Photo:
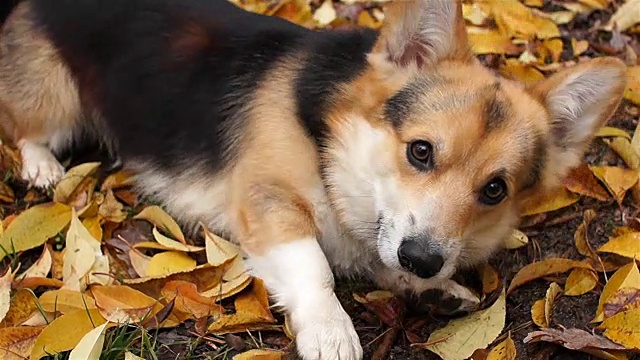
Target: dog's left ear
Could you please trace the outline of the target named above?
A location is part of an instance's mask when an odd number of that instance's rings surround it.
[[[558,181],[565,177],[571,169],[578,166],[596,131],[602,127],[613,114],[621,101],[626,84],[626,66],[621,60],[609,57],[590,60],[558,73],[532,86],[529,91],[540,100],[547,110],[550,121],[549,155],[550,175]]]
[[[462,16],[461,0],[395,0],[388,5],[386,11],[386,19],[377,42],[372,53],[383,55],[385,59],[401,67],[413,67],[422,68],[446,59],[469,61],[474,59],[468,41],[467,33]]]

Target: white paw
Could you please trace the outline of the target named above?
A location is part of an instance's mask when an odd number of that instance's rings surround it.
[[[297,351],[303,360],[360,360],[364,356],[358,335],[348,314],[344,310],[334,294],[330,300],[318,307],[310,307],[305,310],[299,310],[293,313],[291,318],[296,334]]]
[[[44,188],[56,184],[63,176],[65,172],[64,168],[57,160],[48,148],[42,145],[24,140],[18,143],[21,152],[22,160],[22,166],[21,177],[32,185],[36,187]]]

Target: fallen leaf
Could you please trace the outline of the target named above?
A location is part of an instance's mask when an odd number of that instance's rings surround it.
[[[587,236],[590,223],[594,219],[596,215],[595,211],[591,209],[588,209],[584,211],[582,223],[578,227],[574,235],[575,244],[578,251],[581,255],[586,256],[592,259],[597,260],[598,256],[589,243]]]
[[[589,44],[588,40],[577,40],[573,38],[572,37],[571,42],[571,43],[573,51],[573,55],[575,56],[579,56],[581,55],[589,49]]]
[[[205,238],[205,245],[207,260],[210,265],[217,266],[226,262],[239,255],[241,251],[240,247],[216,235],[209,231],[203,226],[203,230]]]
[[[34,206],[19,214],[8,226],[0,238],[0,261],[8,254],[34,248],[43,244],[50,238],[61,232],[69,223],[71,216],[71,208],[67,205],[55,203],[47,203]]]
[[[125,354],[125,359],[123,360],[145,360],[145,359],[134,354],[128,351]]]
[[[56,185],[54,190],[53,199],[54,202],[65,204],[70,201],[72,196],[76,190],[86,179],[94,174],[100,165],[99,161],[98,162],[86,163],[78,165],[68,170],[60,181]]]
[[[523,204],[523,209],[520,213],[524,216],[527,216],[554,211],[571,205],[577,202],[580,198],[580,196],[567,190],[563,187],[558,187],[553,192],[545,194],[541,196],[533,196],[525,200]]]
[[[582,268],[577,268],[572,270],[567,279],[565,284],[564,295],[569,296],[579,296],[587,293],[591,291],[597,286],[598,280],[596,273],[590,270]]]
[[[94,239],[100,241],[102,240],[103,234],[101,223],[103,218],[99,215],[94,216],[82,219],[82,223],[87,229]]]
[[[136,249],[129,250],[129,257],[132,266],[135,271],[140,277],[144,277],[148,276],[147,271],[151,260],[150,256],[145,255]]]
[[[534,302],[531,309],[531,316],[533,323],[540,327],[544,328],[548,327],[545,317],[545,299],[539,299]]]
[[[640,309],[640,288],[632,288],[627,287],[619,289],[607,299],[603,307],[604,314],[606,318],[611,317],[620,312],[624,312],[626,311]]]
[[[605,319],[599,327],[600,329],[604,330],[603,335],[614,342],[623,346],[629,350],[640,351],[640,308],[628,311],[619,313],[609,318]]]
[[[113,323],[139,323],[148,317],[156,314],[162,307],[157,300],[127,286],[121,285],[117,285],[105,286],[97,285],[91,287],[91,292],[95,300],[98,309],[103,317]]]
[[[470,32],[468,35],[470,45],[474,54],[478,55],[487,54],[507,54],[511,55],[519,53],[518,48],[509,37],[497,31],[492,31],[488,30],[481,33],[476,33]]]
[[[104,343],[105,337],[104,332],[108,323],[105,323],[95,328],[84,335],[74,349],[70,352],[68,360],[100,360],[100,357]]]
[[[118,172],[111,174],[105,178],[101,186],[100,190],[104,192],[104,191],[109,190],[114,190],[133,185],[133,180],[132,182],[133,174],[126,171],[118,171]]]
[[[509,36],[524,39],[532,39],[534,38],[543,39],[560,37],[560,33],[556,24],[551,20],[536,16],[532,11],[517,0],[490,0],[491,8],[491,12],[496,23],[501,32]]]
[[[11,302],[11,288],[14,276],[15,275],[10,267],[7,267],[5,274],[0,277],[0,321],[4,320],[4,319],[8,312]]]
[[[418,344],[411,344],[428,350],[447,360],[463,360],[468,358],[476,349],[483,348],[495,340],[504,328],[506,315],[506,296],[504,290],[499,298],[488,308],[471,314],[463,318],[451,320],[445,327],[438,329],[431,333],[427,342]]]
[[[5,203],[10,204],[15,202],[15,195],[13,190],[6,183],[2,182],[0,182],[0,201],[4,202]]]
[[[628,0],[619,7],[609,20],[609,22],[602,29],[610,31],[615,27],[618,31],[624,31],[628,29],[634,25],[640,22],[640,0]]]
[[[624,98],[636,104],[640,104],[640,66],[632,66],[627,68],[627,81],[626,88],[624,94]],[[635,0],[636,4],[639,0]]]
[[[325,0],[320,7],[318,7],[313,15],[313,18],[319,26],[325,26],[329,24],[335,20],[337,16],[332,0]]]
[[[148,206],[133,218],[136,219],[140,219],[148,221],[165,232],[171,235],[175,239],[184,244],[186,244],[185,238],[179,226],[172,217],[165,212],[161,207],[153,205],[155,206]]]
[[[195,252],[200,251],[205,249],[202,247],[194,246],[185,244],[169,238],[169,237],[162,235],[155,226],[152,231],[155,240],[161,245],[165,248],[171,250],[189,252]]]
[[[548,258],[525,266],[518,271],[512,280],[508,290],[507,289],[507,294],[509,294],[518,287],[529,282],[539,278],[554,274],[563,273],[576,268],[594,269],[591,266],[583,262],[561,258]]]
[[[171,281],[166,284],[162,290],[162,295],[167,298],[175,298],[175,309],[194,316],[197,319],[213,315],[220,315],[226,310],[221,306],[217,304],[215,300],[204,296],[199,293],[195,284],[183,281]]]
[[[127,214],[124,209],[124,205],[116,199],[112,190],[107,190],[106,194],[103,201],[99,207],[98,214],[106,221],[114,222],[119,223],[123,221],[127,218]]]
[[[628,167],[634,170],[640,170],[640,158],[637,152],[632,145],[632,144],[627,138],[617,137],[612,139],[603,139],[603,141],[615,151],[625,163]]]
[[[83,294],[79,292],[65,289],[48,291],[42,294],[38,300],[41,307],[44,311],[51,312],[60,312],[64,314],[78,310],[85,309],[96,309],[95,300],[87,294]]]
[[[18,325],[27,326],[44,326],[49,324],[60,315],[57,313],[53,313],[42,311],[37,311],[33,313],[32,312],[31,316]]]
[[[504,64],[500,66],[499,71],[501,75],[510,79],[519,81],[529,85],[534,84],[544,79],[545,77],[541,72],[531,65],[524,64],[516,59],[507,59]]]
[[[545,299],[536,301],[536,302],[532,308],[532,320],[539,326],[543,328],[549,327],[551,323],[551,318],[556,300],[561,296],[563,292],[561,287],[557,283],[552,282],[546,292]]]
[[[29,358],[34,345],[37,338],[43,330],[45,326],[31,327],[22,326],[20,327],[9,327],[0,329],[0,358],[4,360],[23,360]]]
[[[77,310],[61,316],[52,321],[41,333],[36,341],[30,356],[31,359],[39,359],[48,354],[54,354],[71,350],[77,345],[84,335],[96,327],[107,322],[101,315],[97,309],[90,309],[88,310]]]
[[[283,359],[284,355],[282,351],[263,349],[253,349],[248,351],[247,351],[234,356],[231,360],[278,360]]]
[[[487,357],[486,360],[515,360],[517,354],[515,344],[510,335],[510,333],[507,338],[499,344],[492,348]]]
[[[228,281],[224,281],[217,286],[202,292],[202,295],[211,298],[215,299],[216,301],[220,301],[227,298],[232,296],[240,292],[246,288],[251,283],[253,278],[247,273]]]
[[[528,236],[521,231],[516,229],[512,233],[506,240],[503,246],[507,249],[517,249],[527,245],[529,242]]]
[[[88,285],[89,281],[88,275],[93,268],[99,258],[104,258],[100,246],[100,242],[91,235],[78,218],[74,209],[72,212],[71,221],[66,238],[66,247],[63,259],[63,274],[64,288],[77,291],[81,291]]]
[[[611,253],[630,258],[640,259],[640,232],[635,232],[631,233],[628,233],[611,239],[606,243],[599,248],[597,252]]]
[[[614,127],[608,126],[603,126],[593,135],[596,137],[622,137],[631,140],[631,135],[626,131],[625,130]]]
[[[37,299],[31,291],[25,290],[18,290],[11,298],[11,302],[8,313],[0,323],[0,328],[10,327],[14,327],[19,325],[29,318],[38,308],[36,302]]]
[[[23,273],[16,277],[19,279],[22,279],[34,277],[40,277],[44,278],[48,275],[51,270],[52,264],[52,257],[50,248],[47,244],[43,248],[43,252],[36,262],[28,269]]]
[[[617,351],[624,350],[624,347],[620,346],[601,336],[579,329],[560,329],[546,328],[538,331],[530,332],[523,340],[524,344],[540,342],[547,342],[557,344],[571,350],[579,351],[597,356],[602,358],[615,359],[610,353],[608,357],[604,357],[611,351]]]
[[[560,61],[560,58],[563,51],[563,43],[561,39],[554,38],[552,39],[545,39],[542,43],[546,53],[550,56],[552,62],[556,62]],[[545,55],[542,59],[546,58]]]
[[[600,296],[598,307],[596,312],[596,316],[593,322],[598,322],[604,320],[604,313],[603,308],[609,298],[621,288],[633,288],[640,289],[640,272],[634,260],[632,262],[622,267],[614,273],[604,287]]]
[[[611,195],[607,191],[600,183],[589,167],[585,164],[581,164],[581,165],[571,170],[569,174],[563,179],[563,185],[571,192],[591,197],[601,201],[607,201],[611,199]]]
[[[482,290],[483,294],[487,295],[492,293],[497,290],[500,285],[500,279],[498,274],[496,270],[491,266],[485,263],[481,268],[482,286]]]
[[[467,4],[469,3],[462,3],[462,10],[463,18],[471,23],[471,24],[479,26],[483,25],[488,19],[488,14],[485,13],[479,3]]]
[[[590,168],[596,177],[603,182],[609,191],[615,198],[619,205],[621,205],[626,192],[634,186],[638,181],[638,172],[634,170],[613,166],[590,166]]]
[[[196,260],[181,252],[175,251],[168,251],[166,252],[158,253],[152,257],[147,267],[146,276],[152,277],[165,276],[175,273],[191,271],[196,268]]]

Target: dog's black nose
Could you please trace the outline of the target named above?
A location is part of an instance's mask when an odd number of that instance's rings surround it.
[[[409,239],[403,240],[398,250],[398,255],[399,261],[402,267],[422,278],[429,278],[435,276],[441,269],[444,263],[444,259],[441,255],[429,250],[426,245],[420,244],[422,243],[418,240],[410,238]]]

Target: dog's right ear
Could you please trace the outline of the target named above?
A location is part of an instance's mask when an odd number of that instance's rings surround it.
[[[415,67],[419,69],[446,59],[464,61],[470,61],[474,58],[469,45],[466,29],[463,20],[460,0],[393,0],[386,9],[386,19],[373,52],[400,67]]]

